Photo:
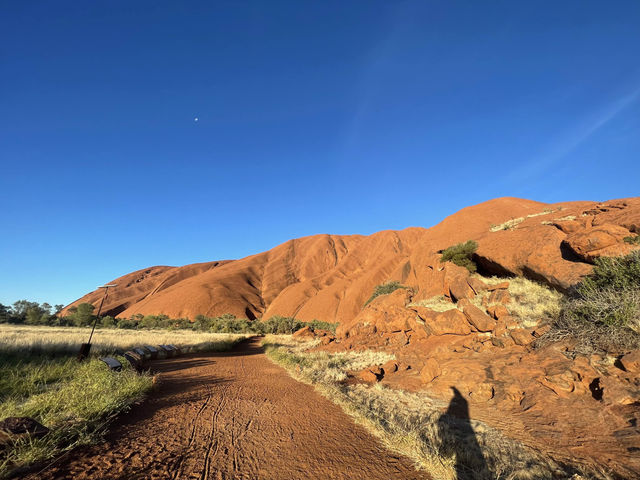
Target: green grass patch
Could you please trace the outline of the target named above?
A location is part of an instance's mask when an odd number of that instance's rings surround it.
[[[14,356],[0,356],[0,419],[12,416],[24,416],[33,418],[50,429],[49,434],[37,439],[19,439],[0,452],[0,479],[6,476],[14,469],[57,456],[63,451],[85,444],[92,443],[103,433],[106,426],[113,417],[129,408],[131,404],[141,400],[152,385],[152,377],[148,374],[138,374],[127,366],[125,359],[119,358],[124,366],[122,372],[111,372],[99,359],[92,358],[82,364],[69,357],[50,358],[43,357],[19,360]]]
[[[457,265],[465,268],[471,272],[476,272],[477,268],[476,264],[472,259],[473,254],[477,251],[478,245],[476,241],[470,240],[469,241],[451,246],[444,250],[441,255],[441,262],[451,262]]]

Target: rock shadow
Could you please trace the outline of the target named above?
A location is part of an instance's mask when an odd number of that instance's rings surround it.
[[[495,478],[488,466],[470,421],[469,406],[468,402],[462,395],[458,389],[451,386],[454,395],[449,404],[447,411],[440,416],[437,423],[441,443],[440,448],[441,454],[446,458],[455,459],[455,471],[457,480],[486,480]]]

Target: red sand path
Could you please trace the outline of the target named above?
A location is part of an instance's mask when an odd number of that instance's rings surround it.
[[[426,474],[415,470],[410,461],[386,450],[378,440],[352,421],[340,408],[318,394],[309,386],[296,381],[267,359],[256,338],[238,345],[232,352],[190,355],[181,358],[154,362],[154,370],[161,372],[162,384],[152,397],[119,420],[104,443],[77,451],[45,470],[26,478],[37,479],[111,479],[116,480],[151,479],[286,479],[405,480],[430,478]]]

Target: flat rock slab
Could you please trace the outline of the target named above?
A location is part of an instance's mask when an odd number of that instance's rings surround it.
[[[251,339],[229,352],[191,355],[154,362],[153,368],[161,373],[160,389],[147,401],[120,418],[103,444],[78,450],[42,472],[32,474],[29,479],[195,479],[256,479],[273,480],[318,479],[349,480],[414,480],[431,478],[425,473],[416,471],[411,461],[386,450],[378,440],[351,420],[339,407],[317,393],[312,387],[294,380],[284,370],[267,359],[257,339]]]

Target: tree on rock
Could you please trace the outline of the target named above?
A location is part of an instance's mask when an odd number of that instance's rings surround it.
[[[459,266],[467,268],[472,273],[476,271],[477,267],[475,263],[472,259],[473,254],[477,251],[478,245],[476,241],[471,240],[449,247],[443,251],[442,250],[441,262],[451,262]]]

